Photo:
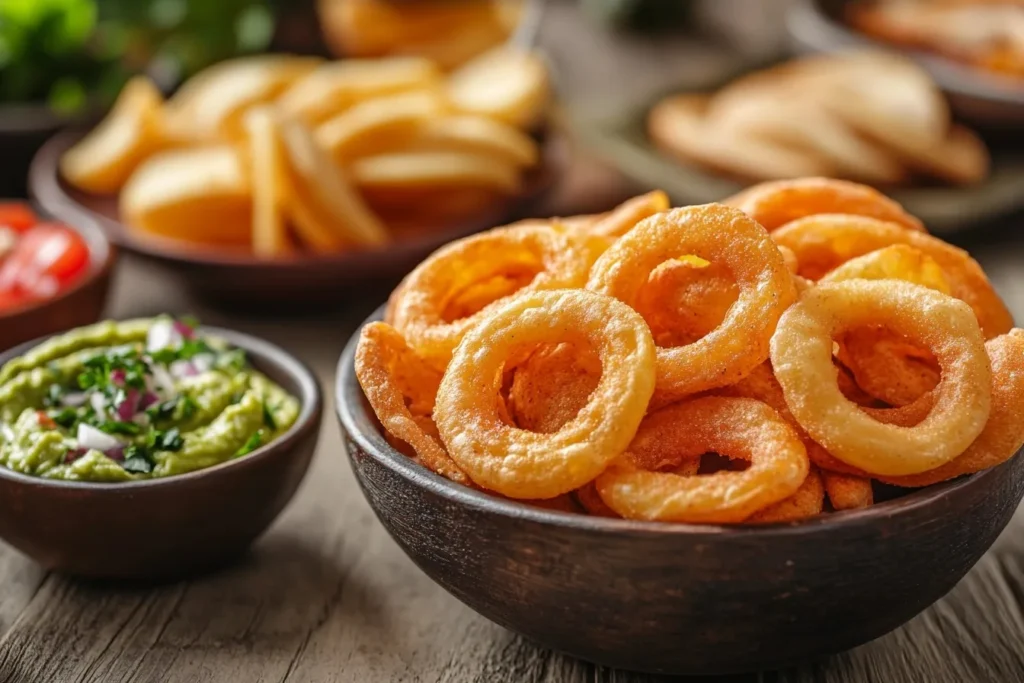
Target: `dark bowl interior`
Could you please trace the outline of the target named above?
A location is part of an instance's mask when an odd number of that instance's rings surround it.
[[[124,483],[97,483],[57,481],[28,476],[0,467],[0,538],[49,569],[80,576],[109,579],[162,580],[179,577],[216,566],[238,556],[266,529],[293,496],[308,467],[320,432],[322,401],[318,382],[305,365],[275,345],[241,333],[207,326],[202,331],[223,338],[247,352],[252,365],[301,400],[302,409],[294,427],[282,437],[244,457],[195,472],[158,479]],[[0,365],[43,341],[35,340],[0,355]]]
[[[1000,130],[1019,128],[1024,122],[1024,80],[993,74],[939,55],[905,48],[876,40],[849,27],[843,19],[845,8],[852,0],[796,0],[787,14],[787,26],[793,43],[800,51],[827,52],[856,47],[873,46],[904,51],[916,60],[927,70],[946,93],[955,114],[960,118],[979,127]]]
[[[28,186],[35,200],[53,215],[68,221],[87,219],[98,223],[116,244],[180,275],[183,284],[200,296],[217,304],[228,305],[234,310],[326,306],[350,299],[368,287],[394,284],[428,254],[449,241],[485,229],[531,216],[552,190],[567,161],[566,142],[556,135],[548,135],[544,141],[542,163],[528,175],[522,194],[506,201],[469,223],[399,241],[382,249],[359,251],[330,256],[310,256],[270,261],[256,259],[250,256],[190,249],[170,240],[140,237],[121,222],[116,196],[93,195],[73,188],[60,177],[58,165],[61,154],[83,136],[83,131],[69,131],[56,136],[44,145],[33,161]]]
[[[63,221],[83,237],[89,247],[90,261],[88,269],[75,284],[52,298],[36,302],[30,302],[12,309],[0,312],[0,350],[8,349],[20,343],[97,321],[103,313],[118,252],[95,221],[83,217]]]
[[[337,374],[336,405],[353,471],[380,521],[412,560],[437,583],[482,615],[541,644],[602,665],[670,674],[723,674],[775,668],[855,647],[897,628],[947,593],[987,550],[1010,519],[1024,492],[1024,459],[1018,456],[995,469],[904,495],[865,510],[837,513],[804,522],[760,527],[697,526],[608,519],[540,509],[464,488],[428,471],[387,444],[354,374],[355,335],[340,360]]]

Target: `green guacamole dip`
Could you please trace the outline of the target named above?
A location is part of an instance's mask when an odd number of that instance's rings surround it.
[[[98,482],[118,482],[169,476],[205,468],[245,455],[280,436],[294,424],[299,412],[299,401],[248,364],[244,352],[216,338],[200,336],[192,323],[163,317],[153,319],[100,323],[53,338],[0,368],[0,465],[15,471],[46,478]]]

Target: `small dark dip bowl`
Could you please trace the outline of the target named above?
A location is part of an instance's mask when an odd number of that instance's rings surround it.
[[[911,493],[861,511],[836,513],[805,522],[756,527],[703,526],[625,521],[550,511],[491,496],[453,483],[423,468],[388,445],[357,381],[353,366],[356,338],[352,339],[340,360],[337,376],[337,408],[351,464],[364,494],[383,525],[412,560],[436,582],[480,614],[547,647],[605,666],[659,673],[706,675],[736,673],[784,666],[855,647],[898,628],[947,593],[983,555],[1009,521],[1024,493],[1024,458],[1018,456],[991,470]]]
[[[210,468],[164,478],[121,483],[72,482],[28,476],[0,467],[0,538],[49,569],[81,577],[151,581],[179,578],[218,566],[240,555],[272,522],[291,499],[306,472],[317,443],[322,415],[321,391],[315,377],[305,365],[277,346],[242,333],[204,326],[203,333],[222,338],[247,352],[251,364],[299,399],[302,407],[294,427],[280,438],[247,455]],[[0,355],[0,365],[42,342],[38,339]]]
[[[51,298],[27,302],[12,308],[0,311],[0,352],[25,341],[96,322],[101,317],[107,301],[113,270],[118,258],[118,250],[109,240],[96,222],[86,219],[64,223],[67,227],[79,233],[87,244],[89,251],[89,265],[78,281]],[[51,220],[44,211],[40,216],[41,221]]]

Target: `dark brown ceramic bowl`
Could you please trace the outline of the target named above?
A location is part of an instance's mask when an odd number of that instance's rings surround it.
[[[602,665],[642,671],[678,674],[722,674],[774,668],[849,649],[896,629],[949,591],[987,550],[1010,519],[1024,493],[1024,458],[1019,456],[992,470],[912,493],[865,510],[832,514],[807,522],[759,527],[700,526],[626,521],[549,511],[490,496],[450,482],[422,467],[388,445],[356,379],[353,365],[355,336],[341,358],[337,373],[336,404],[353,470],[377,517],[412,560],[435,581],[482,615],[541,644]]]
[[[485,229],[530,216],[553,188],[566,159],[565,142],[554,135],[543,145],[544,155],[541,165],[527,177],[524,192],[469,223],[398,241],[382,249],[357,251],[332,256],[307,256],[269,261],[256,259],[251,256],[190,248],[174,241],[140,236],[121,223],[116,196],[93,195],[73,188],[60,177],[58,163],[61,155],[84,134],[80,131],[69,131],[58,135],[45,144],[34,159],[30,173],[29,188],[34,200],[56,217],[69,221],[91,220],[99,224],[114,243],[179,275],[184,285],[205,299],[237,309],[315,308],[349,300],[371,287],[395,283],[432,251],[451,240]]]
[[[787,27],[794,46],[802,51],[817,52],[830,52],[853,48],[871,46],[906,52],[925,68],[948,96],[952,108],[959,117],[979,127],[996,129],[1019,128],[1024,122],[1024,80],[991,73],[936,54],[914,50],[876,40],[851,28],[843,20],[844,10],[851,0],[796,0],[787,14]]]
[[[68,227],[77,231],[87,243],[90,254],[90,263],[86,272],[76,283],[53,298],[28,302],[15,308],[0,311],[0,352],[26,341],[95,322],[101,317],[107,299],[113,268],[117,260],[118,252],[95,222],[88,219],[80,218],[76,220],[65,221]]]
[[[246,351],[253,365],[298,398],[302,406],[297,422],[285,435],[248,455],[210,468],[171,477],[126,483],[96,483],[57,481],[28,476],[0,467],[0,538],[49,569],[78,576],[109,579],[162,580],[179,577],[214,567],[240,555],[270,524],[294,495],[310,463],[320,431],[322,403],[318,382],[306,366],[277,346],[241,333],[209,327],[202,331],[221,337]],[[38,339],[0,355],[0,365],[40,343]]]

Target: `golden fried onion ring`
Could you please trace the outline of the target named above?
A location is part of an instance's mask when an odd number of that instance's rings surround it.
[[[781,254],[764,229],[740,211],[716,203],[673,210],[645,219],[610,247],[596,262],[591,272],[587,288],[616,298],[633,306],[650,274],[662,263],[686,255],[694,255],[713,263],[720,263],[731,272],[739,288],[739,295],[721,325],[694,343],[678,347],[657,349],[657,393],[667,400],[730,384],[745,376],[767,358],[769,341],[780,315],[796,298],[795,284]]]
[[[612,298],[581,290],[524,293],[490,313],[464,335],[441,382],[434,415],[441,436],[452,458],[477,484],[513,498],[545,499],[567,493],[591,481],[625,450],[639,426],[654,388],[655,347],[648,328],[636,312]],[[485,380],[500,375],[505,363],[523,349],[562,341],[594,348],[602,364],[602,376],[584,408],[569,422],[552,434],[534,433],[505,424],[500,418],[494,384]]]
[[[437,367],[444,368],[465,332],[480,322],[486,314],[509,297],[500,298],[467,317],[449,321],[444,317],[449,301],[460,296],[477,284],[511,272],[522,278],[523,269],[532,269],[534,276],[520,291],[535,291],[579,287],[585,282],[591,262],[585,237],[543,226],[532,225],[496,229],[453,242],[431,255],[406,277],[389,302],[389,318],[417,352]]]
[[[449,457],[442,446],[429,432],[429,416],[434,411],[435,398],[441,379],[440,373],[426,363],[409,348],[400,333],[386,323],[373,322],[362,328],[355,356],[355,368],[357,377],[370,405],[388,433],[410,445],[415,452],[418,461],[433,471],[459,483],[468,483],[467,477]]]
[[[876,475],[914,475],[943,465],[964,451],[983,429],[989,414],[991,395],[991,373],[980,330],[971,309],[958,300],[920,286],[893,280],[853,280],[819,285],[804,292],[799,301],[783,315],[771,343],[771,362],[792,414],[817,443],[838,459]],[[925,419],[917,426],[903,427],[879,422],[843,396],[837,385],[837,371],[832,362],[833,337],[849,329],[879,322],[930,349],[942,369],[942,377],[934,393],[934,406]]]
[[[762,508],[786,499],[797,491],[808,475],[809,465],[805,449],[797,433],[777,413],[764,403],[748,399],[709,396],[672,405],[650,414],[637,439],[655,439],[661,442],[659,450],[682,462],[710,452],[751,461],[749,468],[742,471],[723,471],[707,475],[681,475],[638,468],[631,450],[596,479],[595,485],[602,500],[617,513],[629,519],[698,523],[734,523],[743,521]]]

